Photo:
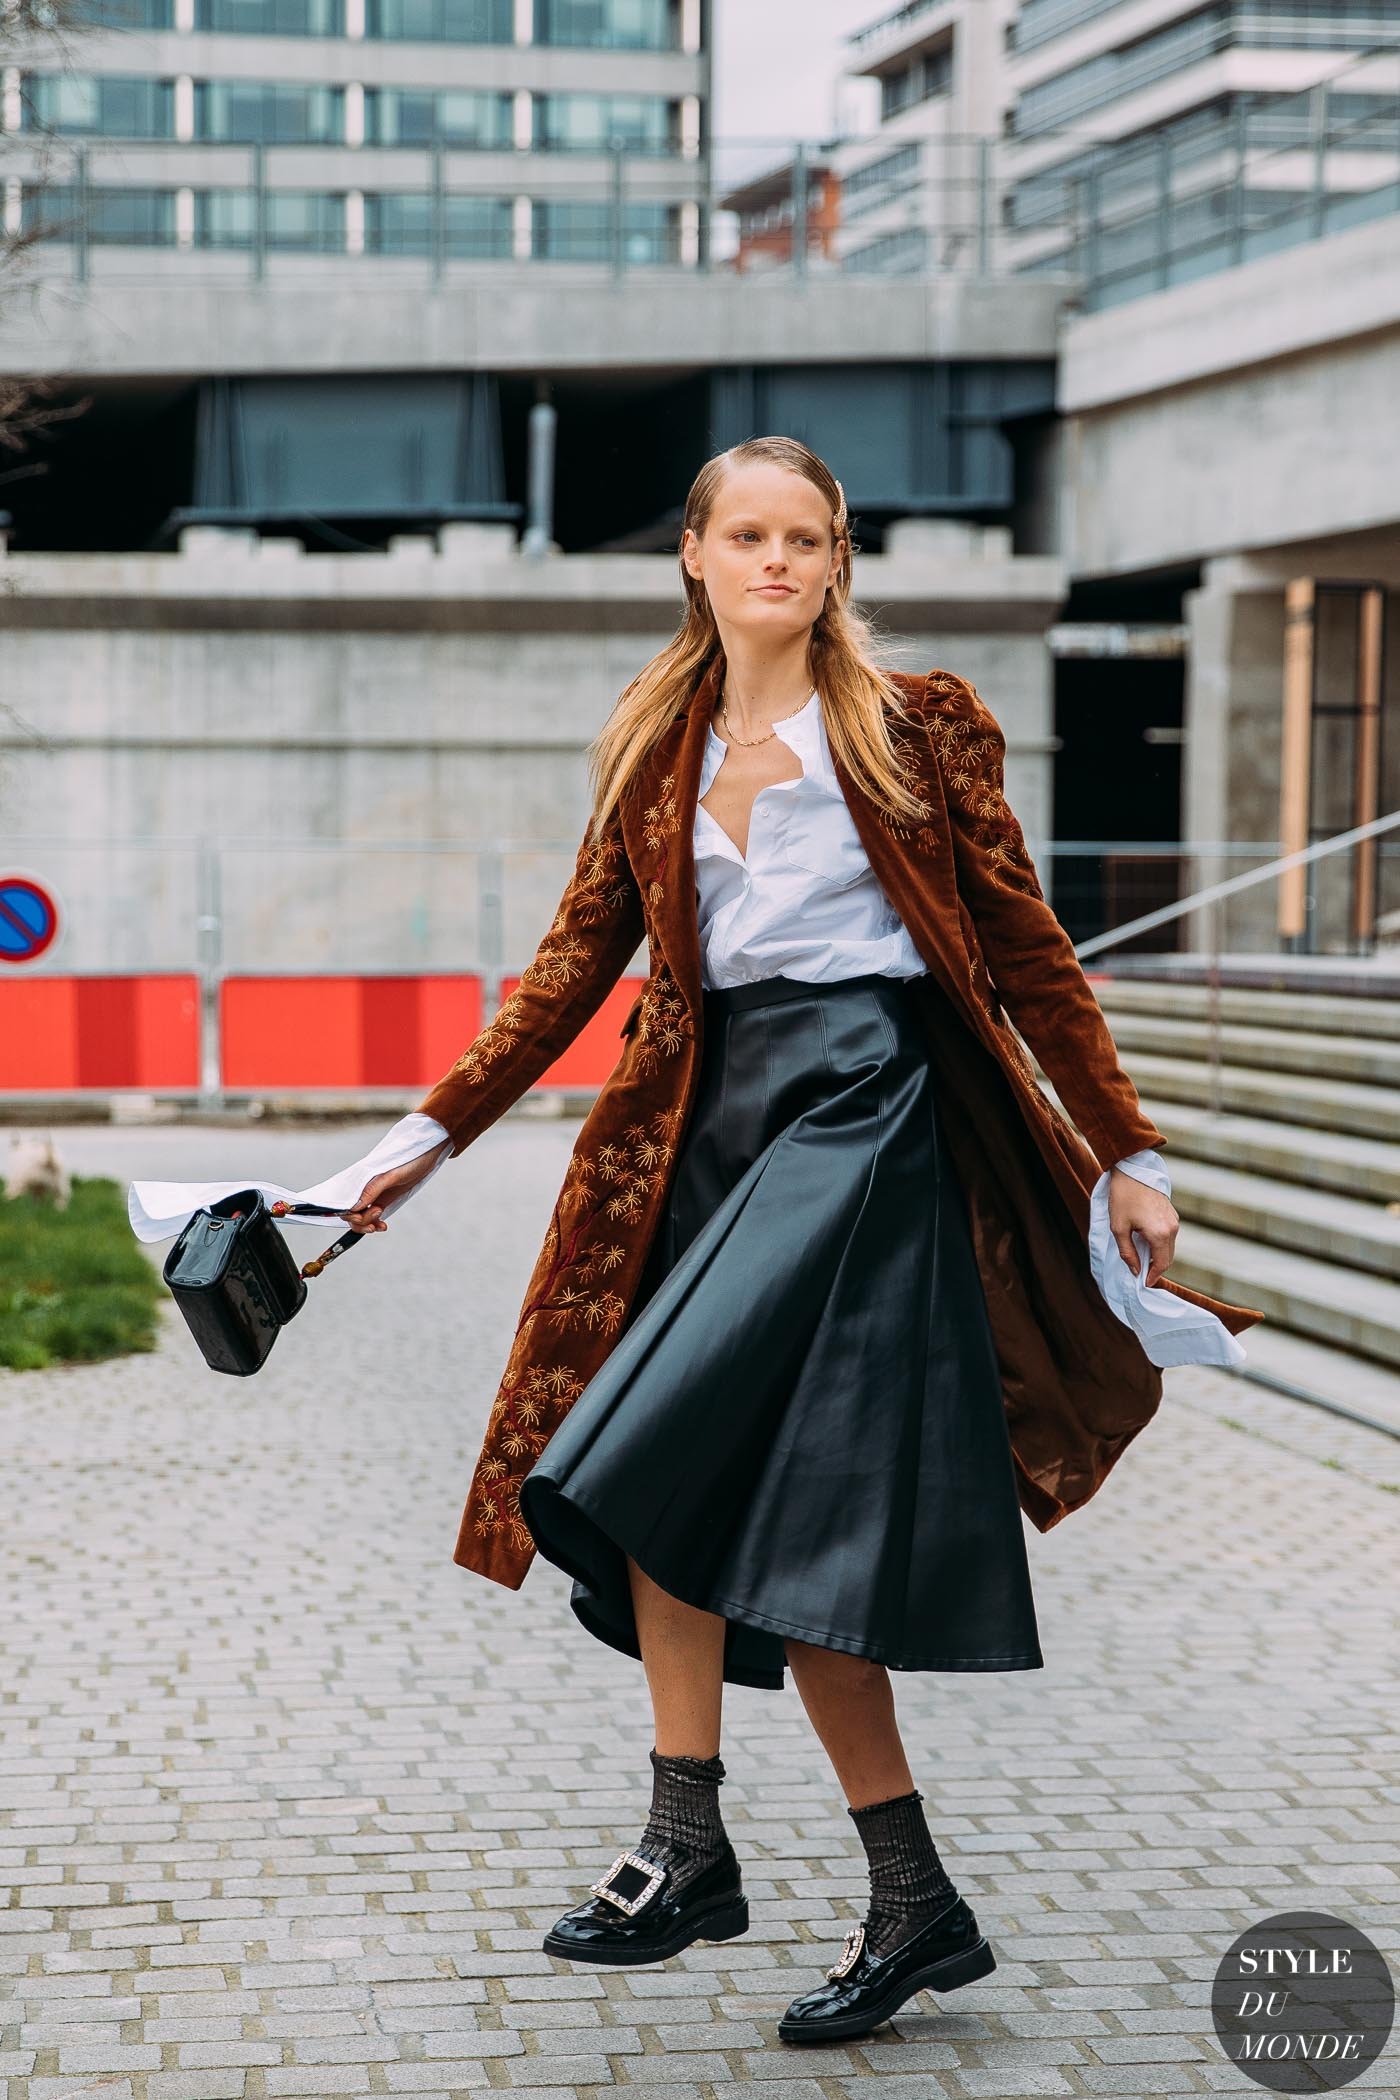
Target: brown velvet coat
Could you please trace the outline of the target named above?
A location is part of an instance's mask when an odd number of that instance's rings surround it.
[[[1160,1404],[1162,1378],[1132,1331],[1111,1313],[1091,1275],[1087,1245],[1091,1189],[1100,1172],[1131,1152],[1167,1142],[1143,1112],[1093,992],[1043,892],[1003,789],[1004,736],[973,686],[938,669],[924,676],[892,673],[915,719],[891,724],[907,782],[925,803],[925,821],[910,826],[873,803],[836,759],[837,776],[875,872],[932,974],[917,982],[946,1135],[964,1191],[999,1364],[1022,1509],[1042,1532],[1085,1503]],[[622,796],[605,838],[583,846],[553,922],[519,986],[420,1107],[452,1132],[454,1157],[527,1091],[595,1012],[646,936],[651,972],[625,1023],[619,1061],[584,1121],[532,1275],[468,1496],[454,1560],[513,1589],[521,1585],[536,1550],[517,1503],[521,1480],[623,1331],[663,1208],[698,1081],[704,1018],[692,835],[706,731],[718,690],[718,657]],[[1236,1333],[1264,1317],[1165,1280],[1163,1287],[1212,1310]],[[1077,1131],[1042,1091],[1009,1016],[1051,1081]]]

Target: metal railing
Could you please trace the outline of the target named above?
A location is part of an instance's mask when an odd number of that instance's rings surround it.
[[[38,250],[51,270],[66,252],[73,276],[296,275],[345,263],[415,282],[476,281],[504,272],[612,282],[670,272],[751,277],[1053,277],[1071,300],[1091,310],[1139,296],[1400,210],[1400,40],[1357,54],[1300,94],[1245,95],[1118,143],[1069,125],[1029,137],[913,132],[905,125],[827,140],[694,137],[665,153],[617,136],[587,150],[479,147],[441,136],[411,146],[332,141],[118,140],[18,133],[0,137],[0,162],[10,181],[10,231],[48,229]]]
[[[1196,890],[1190,894],[1078,942],[1075,951],[1080,963],[1199,912],[1204,920],[1205,981],[1207,985],[1208,1101],[1212,1113],[1221,1113],[1223,1105],[1223,1024],[1221,1006],[1223,944],[1220,932],[1220,908],[1229,899],[1276,879],[1294,868],[1313,867],[1370,840],[1378,840],[1400,829],[1400,811],[1395,811]],[[1314,927],[1317,902],[1315,893],[1306,897],[1308,926]],[[1312,954],[1313,950],[1294,947],[1290,952]]]
[[[38,881],[60,901],[60,937],[39,962],[4,976],[194,974],[201,985],[202,1100],[212,1107],[221,1097],[219,1038],[221,986],[231,977],[468,976],[480,978],[485,1011],[495,1011],[504,979],[531,958],[572,868],[578,841],[558,839],[325,840],[228,836],[28,836],[8,840],[10,870]],[[1075,943],[1080,962],[1176,929],[1198,912],[1205,918],[1208,972],[1218,991],[1221,956],[1278,952],[1273,913],[1238,912],[1227,927],[1226,907],[1303,862],[1341,868],[1346,848],[1400,831],[1400,811],[1281,858],[1267,842],[1028,840],[1051,904],[1073,939],[1075,925],[1103,926]],[[1346,900],[1340,885],[1333,897],[1319,896],[1309,919],[1321,951],[1347,955]],[[1262,863],[1177,896],[1184,868],[1261,857]],[[1382,900],[1400,915],[1399,836],[1384,858]],[[1170,968],[1173,943],[1166,939],[1135,959],[1145,969]],[[1214,1034],[1212,1100],[1219,1099],[1220,1042]],[[1132,907],[1166,892],[1166,900],[1145,911]]]

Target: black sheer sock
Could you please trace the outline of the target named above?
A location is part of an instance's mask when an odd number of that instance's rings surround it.
[[[848,1811],[861,1837],[870,1870],[871,1900],[866,1922],[866,1944],[874,1956],[881,1959],[901,1944],[917,1927],[946,1908],[958,1893],[942,1864],[924,1816],[921,1793],[917,1791]]]
[[[726,1775],[722,1759],[658,1754],[654,1748],[649,1753],[653,1771],[653,1793],[650,1815],[637,1849],[670,1869],[671,1886],[679,1891],[724,1853],[730,1842],[719,1809],[718,1790]]]

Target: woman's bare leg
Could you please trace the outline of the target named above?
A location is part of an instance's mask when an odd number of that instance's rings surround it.
[[[628,1557],[628,1572],[638,1636],[653,1706],[655,1749],[660,1756],[716,1757],[720,1750],[725,1620],[720,1616],[689,1605],[666,1593]]]
[[[805,1709],[828,1755],[852,1809],[887,1800],[913,1791],[914,1783],[900,1735],[888,1669],[867,1659],[815,1646],[789,1638],[785,1642],[786,1657]]]

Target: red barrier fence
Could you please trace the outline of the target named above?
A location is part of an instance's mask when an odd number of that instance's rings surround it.
[[[190,1091],[199,1088],[200,983],[194,973],[127,977],[38,975],[0,979],[0,1090],[57,1092],[122,1089]]]
[[[474,975],[405,977],[347,976],[228,977],[218,987],[221,1084],[231,1093],[428,1088],[444,1075],[482,1027],[485,1015],[482,979]],[[200,983],[195,974],[121,977],[32,976],[0,981],[0,1092],[59,1092],[121,1089],[189,1093],[200,1085]],[[541,1076],[539,1087],[590,1089],[605,1082],[620,1055],[619,1030],[643,980],[622,978],[572,1044]],[[501,999],[519,984],[518,976],[501,980]]]

